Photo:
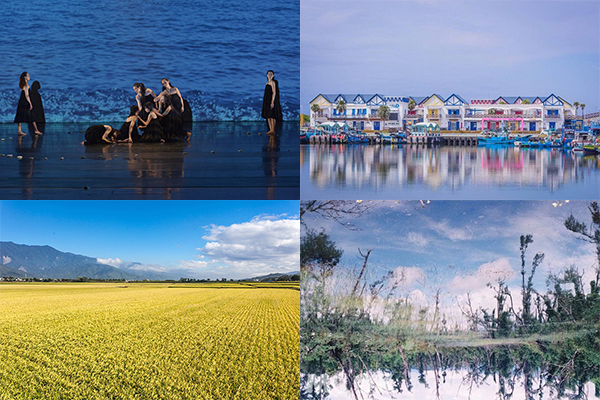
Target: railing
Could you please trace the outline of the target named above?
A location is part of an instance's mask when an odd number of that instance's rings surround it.
[[[491,114],[478,112],[480,113],[467,113],[464,118],[514,118],[535,119],[539,119],[543,118],[541,114],[524,113],[523,114],[519,113],[505,113],[499,114],[493,113]]]
[[[416,119],[423,118],[423,114],[410,114],[406,113],[405,115],[404,113],[404,118],[407,119]]]
[[[434,115],[427,114],[427,119],[430,120],[440,120],[441,118],[440,114]]]
[[[333,119],[344,119],[348,120],[349,119],[359,120],[376,119],[380,119],[378,115],[353,115],[349,114],[345,115],[341,115],[337,114],[339,115],[333,115],[328,118]]]
[[[560,115],[556,114],[551,114],[553,115],[547,114],[549,115],[545,115],[545,118],[550,119],[560,119],[561,117]]]

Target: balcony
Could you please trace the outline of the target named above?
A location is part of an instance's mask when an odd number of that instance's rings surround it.
[[[441,119],[441,115],[439,114],[427,114],[427,119],[431,121],[439,121]]]
[[[404,115],[404,119],[419,119],[423,118],[423,114],[419,114],[415,113],[416,114],[405,113]]]
[[[545,115],[545,118],[548,119],[560,119],[561,117],[560,115],[556,114],[549,114]]]
[[[514,113],[490,114],[486,112],[477,112],[475,113],[467,113],[464,118],[466,119],[473,118],[471,119],[492,118],[513,118],[534,119],[541,119],[543,115],[532,113]]]

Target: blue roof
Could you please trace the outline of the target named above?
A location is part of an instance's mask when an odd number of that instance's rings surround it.
[[[421,103],[425,100],[429,98],[429,96],[421,97],[423,96],[409,96],[410,99],[414,100],[414,101],[418,106]]]
[[[468,104],[468,102],[463,98],[459,95],[454,93],[444,100],[444,102],[446,102],[453,96],[454,96],[460,100],[462,102],[466,104]]]

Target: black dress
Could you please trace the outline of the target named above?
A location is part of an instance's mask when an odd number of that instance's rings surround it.
[[[274,106],[275,107],[271,108],[271,102],[273,93],[271,85],[266,84],[265,89],[263,100],[263,104],[261,116],[266,119],[274,119],[280,121],[282,120],[282,112],[280,102],[280,97],[278,84],[278,80],[272,79],[275,84],[276,91],[275,95]]]
[[[161,139],[164,139],[164,135],[162,126],[157,119],[152,119],[144,130],[143,134],[138,141],[142,142],[151,143],[161,142]]]
[[[22,88],[20,97],[18,103],[16,115],[14,121],[16,123],[30,123],[35,122],[35,118],[32,110],[30,110],[30,105],[25,95],[25,92]],[[27,88],[28,92],[29,95],[29,88]]]
[[[145,104],[148,102],[152,102],[154,101],[154,97],[150,94],[144,94],[140,99],[142,108],[139,113],[138,116],[143,119],[141,120],[146,120],[148,116],[148,114],[145,109]]]
[[[168,114],[161,118],[160,122],[163,129],[164,139],[167,141],[175,141],[185,139],[187,138],[187,132],[183,128],[183,124],[181,115],[177,113],[172,109]]]
[[[134,125],[131,136],[132,141],[135,142],[139,141],[140,136],[135,125],[135,120],[131,121],[133,122],[128,122],[127,121],[123,124],[119,130],[119,134],[118,135],[117,140],[125,140],[129,138],[129,133],[130,125],[133,123]]]
[[[88,128],[85,133],[85,145],[98,144],[106,144],[107,142],[101,139],[106,131],[105,125],[95,125]]]

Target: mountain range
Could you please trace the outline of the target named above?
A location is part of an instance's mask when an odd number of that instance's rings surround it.
[[[30,278],[73,279],[80,277],[86,277],[94,279],[159,280],[176,279],[190,275],[189,270],[175,269],[165,272],[142,269],[141,264],[136,262],[124,263],[118,268],[114,266],[99,263],[97,258],[90,257],[66,252],[62,252],[50,246],[28,245],[16,244],[12,242],[0,242],[0,277]],[[276,273],[247,279],[247,280],[270,281],[282,276],[299,274],[299,271],[286,273]]]

